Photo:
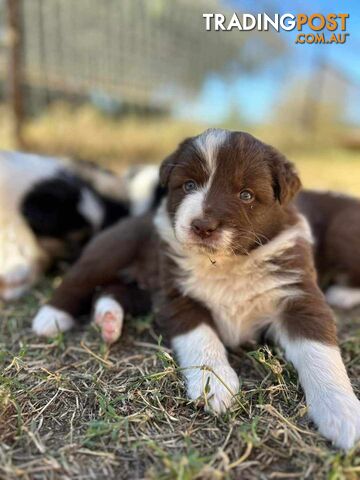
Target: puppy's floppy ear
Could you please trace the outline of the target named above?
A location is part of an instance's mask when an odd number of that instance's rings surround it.
[[[168,185],[169,179],[171,175],[173,168],[178,164],[182,153],[192,144],[194,137],[189,137],[182,141],[174,152],[167,157],[162,163],[160,167],[160,171],[159,175],[161,187],[166,188]]]
[[[176,159],[176,153],[173,153],[164,159],[160,167],[159,175],[160,183],[161,187],[166,188],[168,184],[171,173],[175,165]]]
[[[302,185],[294,164],[289,161],[285,156],[272,147],[268,147],[268,154],[269,164],[272,172],[273,180],[273,186],[275,198],[282,204],[286,204],[289,203],[300,189]]]

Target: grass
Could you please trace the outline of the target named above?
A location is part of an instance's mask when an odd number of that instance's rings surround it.
[[[129,319],[120,341],[109,349],[101,341],[96,329],[90,326],[47,341],[34,337],[31,332],[31,319],[38,307],[47,300],[58,278],[46,280],[19,302],[7,305],[0,303],[0,479],[48,480],[119,479],[187,480],[198,479],[305,479],[354,480],[360,477],[360,448],[346,455],[334,449],[318,435],[307,419],[303,394],[294,371],[286,362],[279,351],[251,346],[229,355],[241,379],[241,389],[235,405],[225,416],[217,417],[203,411],[201,406],[187,400],[181,374],[170,352],[154,329],[151,318]],[[73,155],[98,161],[119,171],[128,163],[158,161],[168,154],[183,137],[202,131],[202,126],[164,120],[141,121],[133,119],[119,122],[105,119],[88,108],[73,110],[60,105],[46,115],[29,123],[26,128],[26,139],[31,150],[47,153]],[[284,151],[297,163],[305,186],[338,189],[360,195],[360,169],[359,154],[334,147],[293,148],[287,144]],[[360,393],[360,310],[345,313],[337,312],[342,350],[355,389]],[[3,148],[13,148],[6,113],[0,116],[0,141]],[[265,140],[271,142],[271,133]]]
[[[360,153],[356,151],[350,151],[333,148],[335,149],[323,150],[314,152],[299,151],[290,156],[295,162],[299,170],[300,176],[304,185],[308,188],[321,189],[327,189],[346,192],[353,195],[360,196]]]
[[[167,118],[150,118],[128,117],[124,119],[112,119],[103,115],[90,106],[84,106],[80,108],[72,108],[64,104],[59,103],[54,105],[47,113],[33,120],[27,124],[24,133],[28,147],[34,151],[77,157],[102,163],[117,170],[122,168],[130,163],[137,163],[158,162],[171,152],[177,144],[187,136],[193,135],[201,132],[204,128],[203,126],[183,121],[171,121]]]
[[[30,329],[31,319],[36,310],[50,295],[54,280],[47,280],[18,303],[1,306],[0,351],[0,479],[86,479],[90,478],[186,480],[195,479],[285,479],[299,478],[340,480],[360,478],[360,449],[345,455],[335,450],[317,434],[307,419],[304,399],[293,368],[286,364],[280,352],[263,347],[250,347],[231,354],[229,358],[241,377],[241,389],[235,405],[225,416],[217,417],[203,411],[201,406],[187,400],[181,374],[170,352],[154,330],[151,318],[129,319],[120,341],[109,349],[100,340],[98,332],[91,326],[46,341],[33,336]],[[339,316],[340,338],[345,361],[358,394],[360,386],[360,310]]]

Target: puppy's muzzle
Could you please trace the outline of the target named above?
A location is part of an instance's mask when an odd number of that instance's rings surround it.
[[[191,223],[191,228],[192,232],[202,239],[206,239],[211,237],[218,228],[219,227],[219,223],[217,220],[213,219],[194,219]]]

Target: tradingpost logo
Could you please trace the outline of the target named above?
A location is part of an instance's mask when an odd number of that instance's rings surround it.
[[[349,13],[330,13],[326,15],[318,13],[307,15],[303,13],[295,14],[290,13],[269,15],[265,13],[253,14],[246,13],[239,15],[234,13],[227,18],[224,14],[218,13],[204,13],[205,31],[230,31],[234,30],[247,31],[257,30],[260,31],[266,31],[273,30],[277,32],[284,31],[291,31],[295,30],[298,32],[295,41],[296,44],[345,44],[350,34],[346,31],[349,17]]]

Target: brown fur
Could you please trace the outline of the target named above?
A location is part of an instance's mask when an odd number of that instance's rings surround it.
[[[288,268],[296,270],[301,270],[302,274],[299,280],[298,288],[303,292],[303,296],[287,300],[282,317],[283,324],[291,337],[304,337],[313,340],[332,345],[337,345],[337,336],[335,322],[333,314],[331,310],[325,302],[323,295],[317,283],[317,274],[315,268],[311,247],[306,241],[299,240],[296,246],[287,254],[286,258],[277,262],[282,269]]]
[[[326,287],[334,283],[343,284],[353,287],[360,287],[360,200],[353,197],[327,192],[319,192],[304,190],[297,196],[296,205],[309,220],[315,237],[315,246],[314,250],[317,269],[321,286]]]
[[[89,309],[95,291],[110,287],[122,293],[116,295],[126,309],[143,310],[136,303],[136,291],[127,288],[127,283],[135,281],[141,289],[150,292],[155,313],[160,326],[172,337],[190,329],[203,322],[213,324],[211,312],[200,302],[180,292],[175,279],[182,275],[178,267],[167,255],[168,246],[160,242],[153,227],[151,217],[127,219],[98,236],[85,250],[81,258],[69,272],[56,292],[50,304],[76,317]],[[218,229],[230,227],[234,233],[232,241],[233,255],[245,255],[272,239],[297,221],[297,213],[289,204],[301,185],[293,165],[274,149],[245,133],[232,132],[228,140],[220,149],[217,156],[217,170],[206,199],[205,217],[216,221]],[[283,322],[291,336],[300,336],[332,344],[336,343],[336,333],[332,316],[316,283],[310,245],[305,242],[298,242],[292,256],[283,259],[284,264],[301,270],[302,274],[298,286],[304,294],[289,300],[284,308]],[[207,162],[196,147],[193,139],[188,139],[180,145],[176,152],[163,162],[160,174],[162,184],[168,188],[167,207],[172,223],[178,208],[185,196],[183,185],[186,180],[195,180],[200,186],[205,184],[210,175]],[[255,201],[250,204],[242,203],[238,194],[244,187],[255,192]],[[149,307],[148,299],[142,299],[144,309]],[[123,299],[127,295],[131,296],[130,300]]]
[[[159,273],[160,283],[160,288],[157,292],[154,307],[157,323],[167,338],[171,338],[177,335],[188,331],[203,323],[210,325],[215,328],[213,320],[209,311],[206,307],[195,300],[182,295],[177,285],[175,280],[178,274],[178,268],[172,259],[165,254],[160,256],[160,269]],[[160,248],[164,254],[168,248],[164,243],[160,243]]]
[[[236,253],[243,253],[252,249],[259,245],[259,241],[265,243],[279,233],[288,222],[292,214],[285,208],[300,188],[301,183],[293,165],[275,149],[263,143],[246,133],[232,132],[228,141],[221,149],[218,154],[217,161],[221,174],[215,176],[212,186],[207,198],[205,213],[205,218],[216,220],[217,226],[227,224],[233,226],[237,238],[234,244]],[[194,145],[193,139],[186,139],[175,152],[163,162],[160,172],[160,180],[163,186],[168,187],[167,207],[172,220],[185,194],[182,187],[185,181],[190,179],[195,181],[200,186],[204,185],[209,178],[210,173],[205,162]],[[244,205],[236,194],[246,187],[251,190],[256,190],[257,196],[255,204],[249,205]],[[244,229],[248,238],[244,239]]]
[[[130,309],[129,314],[149,309],[149,299],[144,298],[143,293],[139,299],[138,294],[133,285],[135,279],[139,290],[144,292],[151,290],[156,287],[157,276],[156,241],[153,230],[151,216],[146,216],[139,218],[129,218],[105,231],[94,238],[85,249],[82,255],[65,276],[60,286],[56,289],[50,304],[69,313],[75,317],[88,312],[91,306],[94,294],[111,289],[111,294],[125,304]],[[129,300],[124,300],[125,294],[129,295]]]

